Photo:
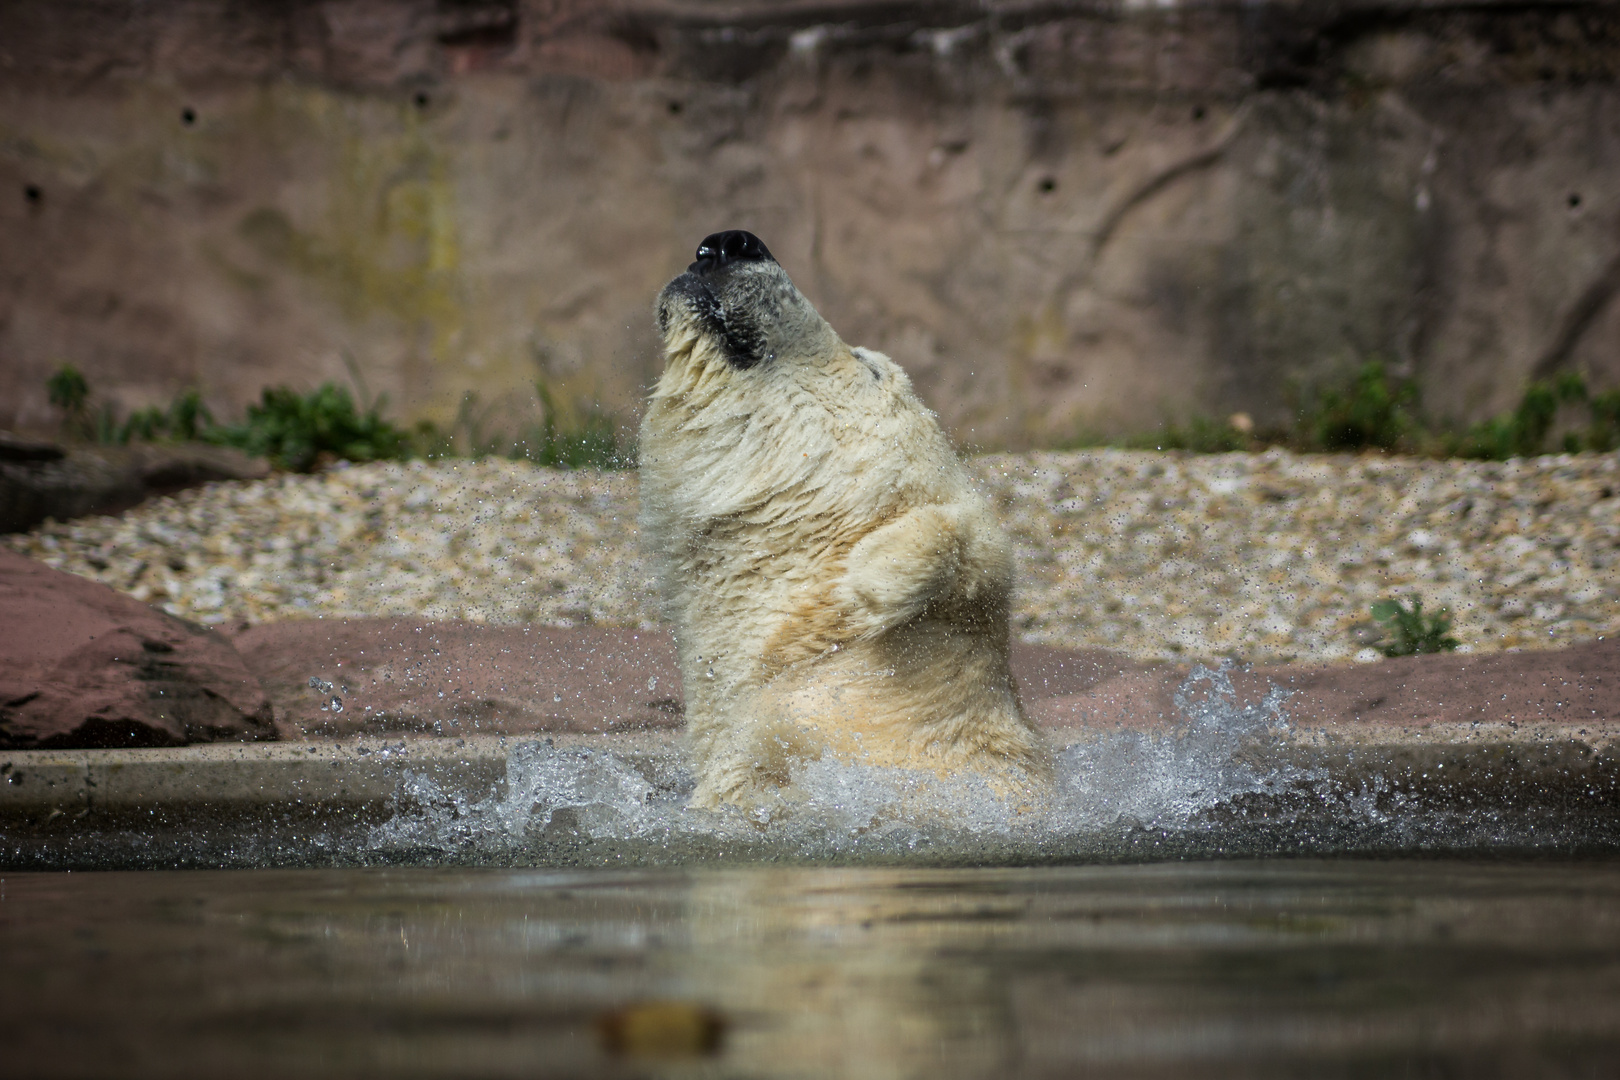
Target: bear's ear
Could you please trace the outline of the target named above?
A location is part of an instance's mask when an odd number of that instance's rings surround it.
[[[885,377],[893,375],[904,378],[903,370],[887,355],[867,347],[855,346],[851,350],[856,359],[870,371],[875,381],[881,382]]]

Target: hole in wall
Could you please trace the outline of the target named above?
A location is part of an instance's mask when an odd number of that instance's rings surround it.
[[[25,201],[31,205],[37,206],[42,202],[43,194],[42,190],[37,184],[26,184],[23,189]]]
[[[190,107],[184,107],[180,114],[182,123],[187,126],[193,125],[197,118],[196,112]]]
[[[1050,193],[1054,191],[1057,185],[1055,179],[1051,177],[1044,177],[1038,183],[1038,189],[1043,193]]]
[[[1572,209],[1578,208],[1582,202],[1582,196],[1578,192],[1574,193],[1570,193],[1567,198],[1567,204]]]
[[[667,110],[670,115],[677,115],[681,114],[683,110],[683,106],[682,102],[673,100],[668,102],[667,106]]]
[[[413,103],[420,109],[424,109],[429,105],[431,100],[429,95],[424,91],[417,91],[413,96]]]
[[[1206,115],[1206,110],[1204,106],[1198,105],[1193,108],[1191,113],[1193,121],[1200,121],[1204,119]]]

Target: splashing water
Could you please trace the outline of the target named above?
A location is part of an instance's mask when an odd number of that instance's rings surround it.
[[[480,799],[444,789],[429,776],[407,771],[400,785],[394,816],[371,832],[370,847],[383,851],[416,850],[480,857],[554,856],[558,848],[609,845],[621,853],[644,854],[649,846],[675,856],[717,851],[738,855],[798,858],[1024,850],[1109,829],[1181,829],[1205,811],[1245,794],[1271,792],[1307,776],[1304,771],[1267,755],[1267,739],[1287,729],[1286,692],[1274,687],[1257,703],[1243,704],[1233,688],[1230,663],[1214,668],[1198,667],[1174,695],[1183,722],[1173,733],[1116,732],[1068,746],[1057,754],[1055,782],[1049,790],[1000,793],[977,774],[943,779],[930,772],[863,766],[826,758],[802,764],[778,801],[749,811],[694,811],[686,806],[694,782],[678,750],[622,755],[609,750],[556,746],[549,740],[518,743],[508,755],[506,782]]]
[[[517,743],[508,756],[506,787],[476,801],[460,793],[444,791],[432,778],[406,769],[396,800],[404,809],[372,833],[375,846],[418,845],[444,850],[473,847],[496,850],[521,845],[533,834],[542,833],[566,815],[572,825],[592,836],[615,837],[640,835],[657,826],[679,788],[659,792],[634,766],[608,751],[557,748],[548,741]]]
[[[1259,703],[1241,703],[1232,683],[1230,660],[1213,669],[1199,665],[1177,690],[1173,700],[1186,725],[1173,735],[1128,731],[1066,748],[1059,759],[1063,793],[1058,814],[1071,825],[1098,827],[1126,819],[1150,827],[1183,827],[1198,813],[1242,794],[1267,792],[1310,777],[1304,770],[1267,756],[1267,740],[1289,729],[1283,706],[1291,693],[1273,685]]]

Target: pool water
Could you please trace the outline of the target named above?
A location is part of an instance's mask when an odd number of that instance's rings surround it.
[[[0,1073],[16,1076],[511,1076],[962,1077],[1051,1076],[1614,1076],[1620,1059],[1620,858],[1575,860],[1370,859],[1226,861],[994,869],[811,866],[600,870],[426,868],[7,873],[0,879]]]
[[[1620,775],[1611,756],[1547,758],[1559,768],[1482,755],[1464,772],[1391,756],[1335,771],[1272,752],[1289,723],[1282,692],[1241,700],[1225,667],[1198,670],[1175,696],[1182,723],[1167,732],[1107,731],[1061,750],[1050,788],[1005,796],[982,783],[823,761],[805,764],[781,804],[713,814],[688,808],[693,779],[679,746],[528,740],[508,746],[502,775],[453,782],[400,741],[365,757],[394,786],[387,798],[347,805],[311,799],[244,807],[175,801],[0,820],[0,1076],[710,1076],[723,1077],[1618,1076],[1620,1057]]]

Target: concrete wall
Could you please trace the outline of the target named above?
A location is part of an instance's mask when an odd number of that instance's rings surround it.
[[[1573,367],[1604,387],[1620,380],[1620,6],[1609,3],[1202,3],[580,0],[306,0],[298,2],[67,0],[0,6],[0,426],[49,429],[43,378],[65,360],[126,409],[161,401],[191,383],[228,416],[269,383],[347,379],[351,363],[398,417],[449,417],[466,389],[496,406],[491,426],[516,423],[543,377],[561,397],[631,415],[656,367],[650,301],[709,230],[754,229],[846,337],[891,352],[963,440],[1014,447],[1155,424],[1167,416],[1248,410],[1265,424],[1285,417],[1291,392],[1376,356],[1420,377],[1430,411],[1463,420],[1508,406],[1530,376]]]

